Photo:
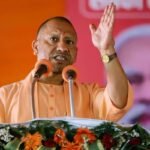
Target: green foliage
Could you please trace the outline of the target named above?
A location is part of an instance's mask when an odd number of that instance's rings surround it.
[[[122,150],[145,150],[150,149],[150,133],[137,124],[134,125],[129,127],[121,126],[112,122],[104,122],[95,127],[88,129],[96,136],[96,140],[92,143],[86,142],[82,144],[84,149],[91,150],[101,150],[110,149],[106,147],[111,147],[112,149],[113,150],[117,149]],[[25,143],[21,142],[21,138],[25,136],[28,133],[33,134],[37,132],[41,135],[42,135],[42,141],[46,141],[50,139],[54,140],[54,135],[57,130],[58,129],[62,129],[65,133],[66,134],[66,138],[69,142],[73,142],[74,137],[77,133],[77,127],[69,124],[69,122],[60,120],[35,120],[30,123],[26,124],[16,125],[0,125],[0,149],[12,150],[16,150],[23,149]],[[55,144],[55,147],[47,147],[44,145],[40,145],[38,149],[39,150],[53,150],[60,149],[60,145]]]

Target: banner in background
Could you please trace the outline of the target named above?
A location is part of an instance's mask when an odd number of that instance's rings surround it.
[[[128,78],[132,84],[134,89],[135,103],[131,111],[119,122],[124,123],[135,123],[137,122],[141,124],[146,128],[150,128],[150,96],[149,92],[150,84],[150,68],[149,70],[150,62],[150,4],[150,0],[88,0],[79,0],[73,1],[67,0],[67,15],[72,21],[76,27],[79,38],[78,47],[79,47],[78,54],[78,59],[76,65],[80,71],[80,77],[81,81],[90,82],[98,82],[103,85],[105,81],[104,69],[101,60],[100,55],[94,46],[92,45],[89,28],[88,27],[90,23],[98,24],[102,15],[103,9],[112,1],[117,5],[116,16],[114,33],[115,41],[115,46],[120,60],[123,67],[127,74]]]
[[[77,0],[73,2],[69,0],[67,0],[67,7],[66,5],[67,12],[67,16],[71,19],[75,26],[77,30],[79,38],[78,46],[79,48],[78,60],[76,64],[79,68],[80,72],[80,78],[82,81],[86,81],[90,82],[97,81],[102,84],[104,79],[103,67],[100,56],[97,50],[93,46],[91,40],[89,28],[89,24],[92,23],[98,24],[103,11],[107,4],[108,4],[113,1],[111,0],[106,0],[108,1],[100,0]],[[132,0],[134,1],[126,0],[114,0],[113,2],[117,5],[116,20],[114,32],[115,37],[124,30],[137,24],[150,23],[150,0]]]

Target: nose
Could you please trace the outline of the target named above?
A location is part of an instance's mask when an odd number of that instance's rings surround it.
[[[68,51],[68,48],[64,41],[59,41],[57,44],[57,51],[65,52]]]

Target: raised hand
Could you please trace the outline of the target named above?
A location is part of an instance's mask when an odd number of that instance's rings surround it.
[[[99,25],[96,28],[96,25],[92,24],[91,23],[89,27],[91,32],[92,41],[95,47],[97,47],[100,51],[102,55],[105,54],[112,54],[114,51],[114,42],[112,34],[113,30],[114,23],[115,9],[115,5],[112,3],[106,7],[100,21]]]

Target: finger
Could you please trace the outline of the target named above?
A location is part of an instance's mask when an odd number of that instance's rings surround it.
[[[104,10],[103,15],[105,15],[107,13],[109,5],[108,7],[108,4]]]
[[[105,22],[107,15],[108,7],[110,6],[106,6],[106,8],[104,10],[103,14],[101,18],[102,18],[101,21],[102,23]]]
[[[116,7],[117,6],[112,3],[111,6],[110,10],[109,15],[115,14]]]
[[[108,24],[107,22],[107,27],[108,27],[110,31],[112,31],[114,24],[114,15],[110,16],[110,18]]]
[[[111,15],[113,12],[114,14],[115,6],[113,3],[110,5],[110,8],[108,14],[109,15]]]
[[[112,6],[110,5],[108,5],[106,10],[104,14],[104,22],[106,22],[110,14]]]
[[[90,24],[89,27],[91,34],[93,34],[96,30],[97,29],[95,25],[94,24]]]
[[[109,18],[108,23],[109,26],[113,26],[114,22],[115,14],[115,5],[114,5],[111,10]]]
[[[115,6],[112,2],[111,5],[110,4],[106,13],[104,23],[109,24],[110,24],[110,21],[111,23],[114,17],[115,7]]]

